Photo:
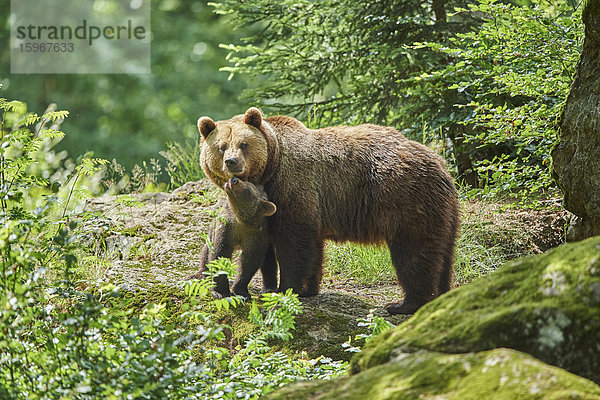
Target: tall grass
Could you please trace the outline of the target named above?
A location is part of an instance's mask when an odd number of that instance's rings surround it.
[[[331,242],[327,244],[325,254],[327,265],[326,271],[337,279],[341,279],[347,282],[365,285],[391,281],[392,283],[395,278],[395,271],[392,265],[389,252],[386,246],[365,246],[352,243],[337,243]]]
[[[490,246],[485,234],[482,235],[482,231],[485,231],[486,224],[479,224],[477,225],[465,225],[458,239],[455,252],[454,273],[454,281],[455,285],[463,285],[468,283],[477,278],[495,270],[502,264],[510,258],[503,247],[498,244]]]
[[[159,152],[167,161],[167,165],[166,170],[169,175],[171,190],[181,186],[187,182],[193,181],[197,181],[205,177],[200,165],[199,159],[201,150],[201,145],[198,138],[193,142],[188,142],[183,143],[175,142],[171,142],[167,143],[167,150]]]
[[[326,259],[326,271],[333,279],[355,284],[366,285],[395,281],[395,271],[391,261],[389,251],[386,246],[367,246],[351,243],[331,243],[327,244],[325,253]],[[464,285],[479,277],[487,274],[495,270],[507,260],[514,258],[514,252],[509,250],[509,246],[502,246],[500,242],[501,238],[494,239],[495,235],[491,225],[483,222],[477,222],[463,225],[455,250],[454,275],[454,285]]]

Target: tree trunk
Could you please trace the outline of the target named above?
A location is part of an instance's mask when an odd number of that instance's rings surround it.
[[[436,23],[445,23],[447,20],[447,16],[446,12],[445,7],[446,0],[433,0],[432,4],[432,8],[434,12],[436,20]]]
[[[585,25],[585,38],[575,77],[560,120],[559,133],[559,142],[552,152],[554,178],[564,194],[564,207],[575,215],[567,232],[567,241],[580,240],[590,236],[600,235],[600,0],[587,0],[583,13],[583,21]]]

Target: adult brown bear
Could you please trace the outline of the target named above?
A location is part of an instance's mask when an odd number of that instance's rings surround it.
[[[232,176],[263,186],[270,200],[277,205],[277,212],[268,219],[269,232],[280,269],[280,290],[291,288],[297,293],[307,296],[318,294],[322,268],[324,239],[365,243],[387,243],[400,285],[405,291],[404,302],[386,305],[388,312],[395,314],[413,313],[422,305],[450,289],[454,249],[459,223],[459,210],[456,190],[446,169],[444,160],[424,145],[407,139],[393,128],[374,125],[342,126],[311,130],[294,118],[279,116],[264,119],[258,108],[250,108],[244,114],[216,123],[208,117],[198,119],[198,127],[202,135],[201,165],[207,176],[220,187]]]

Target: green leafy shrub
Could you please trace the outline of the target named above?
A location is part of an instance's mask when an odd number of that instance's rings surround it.
[[[556,139],[557,120],[574,75],[583,33],[580,11],[565,3],[559,3],[552,9],[535,3],[534,7],[512,5],[491,0],[480,0],[479,4],[458,11],[479,15],[483,22],[477,29],[466,33],[457,33],[447,44],[427,43],[426,47],[445,54],[450,58],[446,68],[418,77],[414,80],[438,89],[455,91],[462,101],[455,103],[455,121],[464,126],[453,143],[470,157],[473,169],[479,177],[483,195],[508,194],[516,195],[527,203],[554,187],[549,171],[550,151]]]
[[[186,142],[182,143],[176,142],[167,142],[167,150],[161,151],[160,155],[167,161],[164,170],[168,175],[170,184],[164,182],[163,166],[159,160],[152,158],[147,162],[143,161],[141,165],[137,164],[129,171],[114,159],[103,170],[101,184],[105,192],[111,194],[122,194],[163,191],[177,188],[190,181],[197,181],[205,177],[200,165],[199,160],[201,148],[198,137],[194,143]]]
[[[373,314],[374,310],[370,310],[370,312],[366,318],[358,318],[358,326],[368,328],[369,332],[368,334],[360,334],[354,337],[354,341],[351,337],[350,340],[342,345],[346,348],[346,351],[355,353],[362,351],[358,345],[361,346],[370,341],[374,337],[385,331],[396,326],[381,317]]]
[[[159,160],[152,158],[147,162],[143,161],[141,166],[136,163],[130,172],[114,159],[102,169],[101,178],[100,182],[104,193],[111,194],[124,194],[148,192],[158,192],[167,190],[167,183],[161,182],[162,176],[162,166]]]

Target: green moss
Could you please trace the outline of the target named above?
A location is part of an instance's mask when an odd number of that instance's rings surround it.
[[[266,399],[306,400],[311,399],[379,400],[390,399],[442,399],[478,400],[484,397],[491,399],[600,399],[600,388],[592,382],[557,368],[549,366],[526,354],[507,349],[496,349],[486,352],[451,355],[433,352],[399,353],[389,363],[371,368],[356,375],[323,382],[302,383],[290,385],[267,396]]]
[[[142,311],[144,307],[151,303],[156,304],[161,304],[165,305],[165,309],[164,313],[165,319],[165,324],[177,323],[182,312],[182,306],[187,300],[187,296],[183,293],[181,289],[164,285],[157,284],[150,287],[146,290],[130,291],[122,291],[123,301],[118,305],[125,310],[132,309],[138,312]]]
[[[508,347],[528,353],[550,364],[556,365],[600,383],[600,238],[593,238],[582,242],[568,244],[542,255],[520,259],[506,264],[498,270],[467,285],[456,289],[426,305],[410,319],[396,328],[386,332],[372,340],[352,361],[352,371],[357,372],[387,362],[393,352],[424,350],[452,353],[474,352],[502,347]]]
[[[237,306],[228,310],[217,310],[210,301],[206,306],[206,311],[211,313],[214,317],[214,320],[224,324],[228,325],[232,328],[225,330],[225,342],[223,345],[230,349],[234,349],[238,346],[242,346],[250,334],[256,330],[256,326],[251,323],[248,318],[250,310],[250,304],[248,303]]]
[[[349,361],[353,353],[346,352],[342,346],[350,337],[354,337],[359,334],[367,334],[366,328],[359,328],[355,319],[343,314],[335,314],[329,310],[319,309],[312,309],[305,307],[305,313],[297,317],[297,329],[293,332],[294,338],[286,347],[295,352],[305,351],[310,358],[316,358],[322,355],[337,360]]]

